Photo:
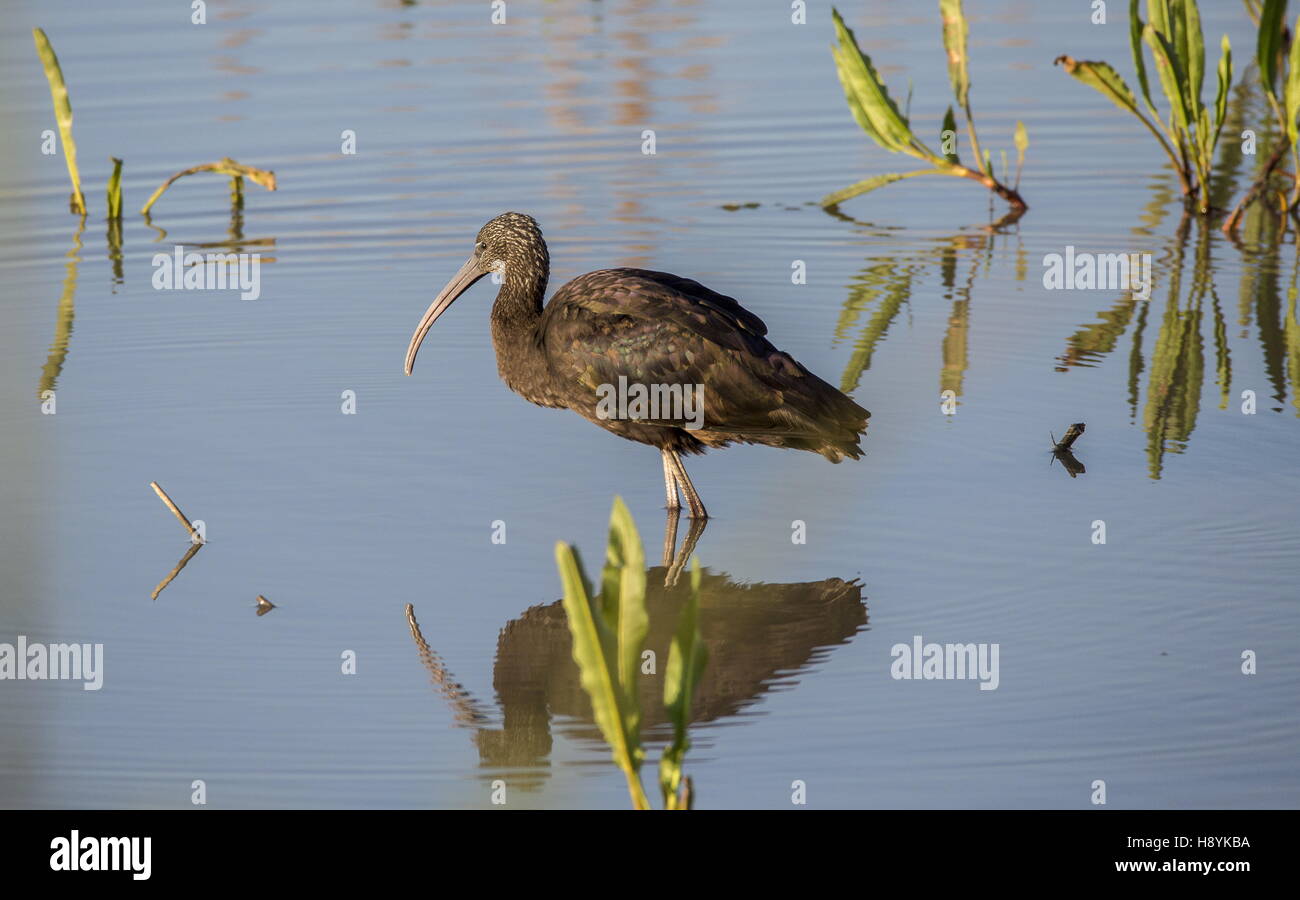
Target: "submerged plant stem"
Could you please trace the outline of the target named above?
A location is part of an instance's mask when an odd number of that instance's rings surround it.
[[[1028,209],[1027,203],[1023,199],[1016,189],[1007,186],[999,182],[991,175],[960,165],[953,165],[943,173],[976,181],[1009,203],[1014,209],[1022,212]]]

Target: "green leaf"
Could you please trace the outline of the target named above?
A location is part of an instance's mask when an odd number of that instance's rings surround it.
[[[1147,108],[1156,121],[1160,121],[1160,116],[1151,99],[1148,79],[1146,71],[1142,37],[1144,25],[1138,13],[1138,0],[1130,0],[1130,37],[1131,51],[1141,93]]]
[[[1169,0],[1148,0],[1148,14],[1151,25],[1168,39],[1173,37],[1173,23],[1174,19],[1170,11]]]
[[[1014,134],[1014,142],[1017,152],[1016,179],[1015,177],[1014,189],[1018,189],[1021,174],[1029,141],[1026,129],[1023,122],[1018,120]]]
[[[698,626],[698,607],[701,573],[697,557],[692,563],[690,582],[690,595],[682,609],[671,645],[665,677],[665,706],[674,730],[673,742],[665,749],[660,766],[660,784],[666,809],[680,808],[677,803],[682,775],[682,764],[690,743],[687,736],[693,697],[707,662],[707,650]]]
[[[110,160],[113,164],[113,170],[109,179],[106,192],[107,208],[107,217],[111,220],[120,219],[122,214],[121,171],[123,160],[110,156]]]
[[[948,69],[950,81],[957,103],[963,108],[968,107],[969,83],[967,46],[968,26],[963,12],[961,0],[940,0],[939,4],[943,26],[943,40],[948,59]]]
[[[1289,58],[1289,69],[1284,93],[1285,119],[1287,134],[1293,148],[1300,147],[1300,136],[1297,131],[1297,115],[1300,111],[1300,36],[1294,29]],[[1295,27],[1300,29],[1300,16]]]
[[[639,769],[643,754],[639,741],[639,734],[629,734],[624,727],[622,692],[618,679],[614,642],[605,623],[590,599],[588,587],[575,551],[567,544],[560,542],[556,546],[556,560],[564,590],[563,603],[572,640],[572,652],[579,669],[581,683],[592,704],[594,719],[610,746],[615,763],[632,777]]]
[[[1202,105],[1201,99],[1204,77],[1205,49],[1198,8],[1196,0],[1180,0],[1182,7],[1182,46],[1179,50],[1181,57],[1185,62],[1187,79],[1184,83],[1185,99],[1190,118],[1198,123],[1201,119]],[[1208,142],[1208,134],[1198,133],[1198,141]]]
[[[34,27],[33,34],[35,46],[41,61],[50,90],[55,115],[60,135],[60,142],[72,186],[72,210],[83,217],[87,214],[76,158],[76,147],[72,132],[73,116],[68,93],[59,62],[50,42],[42,29]]]
[[[921,169],[905,173],[892,173],[874,176],[859,182],[846,188],[828,195],[819,202],[822,207],[830,207],[857,196],[903,179],[928,174],[947,174],[941,169]]]
[[[1114,68],[1102,61],[1075,60],[1071,57],[1064,55],[1055,60],[1055,64],[1062,64],[1068,74],[1093,88],[1107,97],[1119,107],[1143,118],[1137,106],[1136,98],[1124,80]]]
[[[1151,49],[1156,62],[1157,73],[1165,94],[1171,105],[1173,123],[1181,130],[1182,135],[1186,136],[1190,128],[1189,114],[1184,95],[1185,74],[1172,45],[1167,38],[1150,23],[1143,28],[1143,38]]]
[[[640,733],[639,696],[636,687],[640,657],[648,627],[648,618],[645,606],[646,571],[643,547],[630,513],[621,498],[616,496],[611,514],[606,561],[602,574],[602,612],[605,622],[615,637],[618,684],[621,696],[620,711],[625,731],[632,736]]]
[[[1257,35],[1257,51],[1256,58],[1261,82],[1272,101],[1277,103],[1276,83],[1277,85],[1279,51],[1286,5],[1286,0],[1265,0]]]
[[[867,134],[885,149],[895,152],[906,152],[916,156],[924,156],[917,148],[913,133],[890,97],[887,88],[876,72],[868,56],[862,53],[857,44],[852,31],[844,23],[837,10],[832,10],[839,46],[831,46],[837,72],[854,118]]]
[[[1176,156],[1173,148],[1161,133],[1162,128],[1174,145],[1180,141],[1167,130],[1156,114],[1155,124],[1138,111],[1136,98],[1118,73],[1104,61],[1077,61],[1067,55],[1062,55],[1055,60],[1055,64],[1063,64],[1068,74],[1089,85],[1112,100],[1117,106],[1134,114],[1152,134],[1165,152],[1178,175],[1185,195],[1191,192],[1191,188],[1183,162]],[[1146,34],[1150,29],[1149,25],[1143,29]]]
[[[1212,137],[1209,142],[1209,156],[1212,160],[1214,150],[1217,145],[1226,116],[1228,95],[1231,86],[1232,74],[1232,59],[1229,39],[1226,33],[1222,36],[1221,45],[1221,56],[1217,69],[1217,87],[1215,103],[1215,123]]]
[[[951,133],[953,151],[943,156],[949,163],[956,164],[960,163],[957,147],[957,133],[955,117],[951,104],[947,110],[942,123],[940,138],[940,149],[942,153],[946,133]]]

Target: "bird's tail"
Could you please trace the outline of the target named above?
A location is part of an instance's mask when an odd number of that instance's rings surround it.
[[[787,446],[819,453],[833,463],[838,463],[847,457],[855,460],[863,456],[860,441],[868,426],[869,412],[836,388],[809,372],[805,382],[795,389],[785,391],[785,403],[777,413],[790,416],[792,423],[802,426],[790,436]]]
[[[805,369],[802,377],[793,382],[787,380],[779,386],[783,402],[766,413],[762,422],[753,422],[733,428],[731,439],[749,443],[818,452],[834,464],[846,458],[857,459],[862,455],[860,440],[867,427],[870,413],[842,392]]]

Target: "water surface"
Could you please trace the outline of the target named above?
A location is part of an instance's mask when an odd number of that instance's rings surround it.
[[[0,21],[7,166],[0,169],[0,424],[1,640],[103,642],[106,685],[0,682],[0,805],[186,807],[196,778],[215,807],[489,807],[492,781],[507,781],[511,807],[626,807],[626,789],[592,725],[569,664],[552,545],[564,538],[598,560],[612,496],[626,498],[656,563],[664,526],[660,465],[651,449],[615,440],[571,414],[531,407],[498,382],[487,331],[491,287],[483,281],[435,326],[411,379],[401,373],[409,331],[488,217],[510,208],[536,215],[550,240],[554,285],[593,268],[633,264],[697,278],[763,316],[776,343],[873,411],[864,460],[832,466],[816,455],[742,447],[689,462],[714,519],[701,537],[706,637],[714,651],[687,763],[702,807],[789,807],[792,781],[806,781],[811,807],[1085,807],[1099,778],[1113,807],[1293,807],[1300,803],[1297,632],[1297,250],[1254,221],[1236,244],[1180,215],[1176,183],[1146,131],[1054,67],[1055,55],[1108,60],[1130,73],[1125,22],[1093,27],[1073,4],[971,3],[973,100],[984,144],[1007,149],[1018,117],[1032,141],[1021,187],[1032,209],[1015,225],[989,230],[1002,211],[966,181],[912,179],[825,214],[814,201],[860,178],[910,165],[871,145],[849,117],[830,62],[827,10],[796,27],[781,4],[766,12],[704,2],[510,3],[508,25],[492,26],[486,3],[213,2],[201,27],[176,5],[133,0],[102,10],[65,2],[31,4]],[[912,79],[914,124],[936,134],[949,97],[936,12],[928,4],[846,3],[845,13],[899,95]],[[151,259],[179,243],[262,252],[262,296],[153,290]],[[29,30],[48,32],[69,82],[90,218],[67,216],[64,162],[38,151],[51,108]],[[1065,249],[1153,254],[1153,294],[1042,289],[1043,256]],[[891,646],[925,640],[1000,644],[1000,685],[891,679]],[[198,176],[178,181],[144,222],[134,210],[173,171],[224,156],[277,171],[279,191],[248,186],[243,215],[232,215],[223,178]],[[188,549],[184,534],[147,485],[157,479],[211,538],[155,600],[150,595]],[[125,158],[126,215],[117,253],[101,215],[109,155]],[[1242,73],[1254,35],[1240,6],[1205,4],[1206,34],[1230,33]],[[1087,422],[1074,478],[1045,451],[1071,422]],[[650,602],[661,644],[681,595],[657,590]],[[1229,197],[1245,177],[1227,152],[1218,174]],[[1233,98],[1243,122],[1266,120],[1249,90]],[[42,416],[37,394],[55,389],[58,414]],[[1242,651],[1258,654],[1259,675],[1240,674]],[[1241,414],[1241,391],[1258,395],[1257,414]],[[341,154],[342,131],[355,131],[358,153]],[[641,154],[643,130],[655,130],[657,154]],[[357,415],[341,414],[342,392],[355,391]],[[1093,521],[1106,521],[1107,544],[1092,544]],[[805,262],[807,284],[791,284],[793,261]],[[278,608],[255,616],[258,593]]]

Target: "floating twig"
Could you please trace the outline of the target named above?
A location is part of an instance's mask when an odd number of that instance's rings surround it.
[[[232,203],[238,208],[242,208],[243,187],[241,180],[245,177],[273,192],[278,188],[274,171],[259,169],[241,164],[230,158],[226,157],[215,163],[203,164],[183,170],[171,176],[153,193],[140,211],[142,215],[147,215],[151,207],[168,188],[179,178],[206,171],[231,176]]]
[[[277,606],[262,595],[257,595],[257,608],[256,613],[259,617],[264,615],[276,607]]]
[[[150,482],[150,485],[161,500],[183,525],[192,542],[200,545],[204,540],[191,523],[157,482]]]

